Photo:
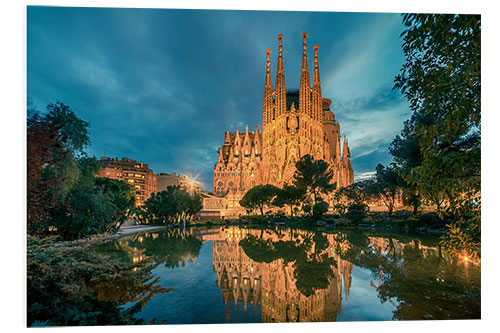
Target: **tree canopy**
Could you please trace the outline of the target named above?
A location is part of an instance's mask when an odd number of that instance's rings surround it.
[[[100,166],[97,160],[86,156],[84,148],[90,144],[88,128],[89,124],[81,119],[66,105],[59,101],[54,104],[49,104],[45,113],[29,110],[27,122],[27,230],[30,235],[40,237],[55,235],[67,240],[79,238],[94,234],[115,230],[125,219],[130,209],[134,206],[135,194],[132,186],[120,180],[102,179],[96,177]]]
[[[285,184],[282,189],[277,192],[277,196],[273,203],[276,206],[281,207],[287,204],[290,208],[290,213],[293,217],[293,210],[294,206],[300,206],[304,199],[305,195],[305,191],[301,188],[295,187],[297,186]]]
[[[274,186],[269,184],[263,185],[258,185],[248,190],[240,201],[240,205],[248,210],[253,210],[258,209],[263,217],[264,214],[264,206],[270,207],[273,203],[274,198],[275,199],[279,192],[278,188]]]
[[[405,124],[400,136],[393,141],[390,151],[393,155],[396,169],[409,185],[413,185],[423,194],[435,202],[442,213],[451,213],[458,217],[457,223],[451,226],[449,236],[443,244],[450,250],[466,251],[470,254],[479,254],[480,234],[481,102],[481,15],[405,14],[402,21],[407,27],[404,33],[403,51],[406,59],[400,73],[395,79],[395,89],[399,89],[408,100],[413,114]]]
[[[329,194],[335,189],[336,185],[332,182],[333,174],[333,170],[330,169],[328,163],[322,160],[314,160],[311,155],[304,155],[300,160],[296,162],[296,170],[294,175],[293,184],[298,188],[303,190],[307,193],[312,196],[313,204],[316,204],[321,194]]]
[[[153,193],[149,199],[145,202],[143,206],[139,207],[135,210],[135,216],[139,221],[140,223],[149,224],[160,224],[179,223],[184,220],[193,217],[202,207],[202,201],[200,195],[196,193],[192,194],[179,186],[168,186],[165,191]]]

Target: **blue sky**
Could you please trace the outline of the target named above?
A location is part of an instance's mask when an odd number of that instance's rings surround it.
[[[392,91],[393,81],[403,63],[400,14],[315,12],[188,10],[46,7],[27,7],[27,88],[28,104],[42,111],[47,104],[59,100],[70,106],[80,118],[90,122],[91,145],[86,151],[92,156],[127,157],[148,163],[154,172],[199,173],[206,189],[211,190],[212,170],[225,131],[248,125],[251,130],[258,124],[260,129],[266,62],[265,50],[270,47],[273,79],[275,75],[279,32],[284,35],[283,50],[286,88],[299,88],[302,36],[303,30],[308,32],[308,51],[310,71],[313,65],[313,44],[319,44],[319,61],[323,96],[333,99],[332,109],[341,125],[341,132],[348,137],[356,180],[373,171],[377,163],[390,163],[387,147],[410,115],[407,102],[398,91]]]

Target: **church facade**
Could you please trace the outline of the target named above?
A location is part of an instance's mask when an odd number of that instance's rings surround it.
[[[267,60],[262,115],[262,131],[257,126],[250,132],[248,126],[241,132],[237,126],[235,132],[225,131],[222,145],[218,151],[218,158],[213,171],[213,194],[226,199],[228,208],[235,208],[239,206],[239,201],[250,188],[260,184],[272,184],[279,187],[292,181],[295,170],[295,162],[308,153],[316,160],[325,160],[335,174],[333,180],[339,188],[353,183],[353,172],[347,138],[341,140],[340,125],[330,108],[331,99],[322,97],[318,57],[318,44],[314,45],[314,65],[312,87],[310,79],[307,57],[306,33],[304,31],[300,86],[298,90],[287,90],[285,86],[285,77],[282,44],[283,35],[278,35],[279,43],[276,79],[274,90],[271,78],[271,49],[266,50]]]

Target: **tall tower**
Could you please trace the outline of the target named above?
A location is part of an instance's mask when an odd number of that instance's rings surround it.
[[[283,36],[281,33],[278,35],[279,45],[278,62],[277,66],[276,81],[275,100],[276,110],[274,119],[280,115],[286,113],[286,98],[285,77],[283,60],[282,47],[282,42]]]
[[[266,69],[266,73],[264,93],[263,104],[263,112],[262,123],[264,127],[269,123],[273,116],[273,94],[272,87],[271,70],[270,65],[271,67],[270,58],[271,50],[268,48],[266,51],[267,56]]]
[[[307,46],[306,44],[307,32],[302,33],[303,41],[303,50],[301,72],[300,84],[299,97],[299,111],[301,114],[311,116],[310,93],[311,95],[310,81],[308,65],[307,54]]]
[[[318,50],[319,48],[318,44],[315,44],[314,47],[315,54],[314,59],[314,72],[313,77],[312,100],[312,111],[313,119],[318,121],[322,121],[323,116],[322,107],[322,99],[321,86],[319,70]]]

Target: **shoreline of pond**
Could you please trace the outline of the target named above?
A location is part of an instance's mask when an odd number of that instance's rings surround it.
[[[423,225],[416,226],[413,222],[415,218],[393,220],[389,220],[382,223],[361,223],[355,224],[346,222],[345,219],[338,219],[342,223],[329,222],[322,220],[316,220],[309,218],[295,218],[295,219],[284,221],[273,221],[269,219],[265,222],[234,220],[211,220],[193,223],[189,223],[189,227],[217,227],[232,226],[255,227],[287,227],[305,229],[330,230],[334,229],[365,230],[384,230],[391,231],[414,232],[427,235],[442,236],[446,234],[446,229],[445,225],[440,225],[435,228]]]
[[[390,220],[384,224],[376,223],[361,223],[357,224],[347,223],[341,219],[335,219],[343,222],[341,223],[333,223],[327,219],[323,220],[315,220],[311,218],[305,217],[276,221],[271,218],[258,216],[244,216],[239,219],[213,220],[201,221],[186,223],[186,228],[229,227],[233,226],[240,227],[256,227],[260,228],[279,227],[285,227],[301,229],[318,230],[358,230],[362,231],[373,230],[400,232],[415,232],[423,235],[442,236],[446,234],[446,229],[442,227],[435,229],[424,227],[410,227],[407,221],[412,219],[404,219],[405,223],[395,223],[395,220]],[[127,237],[150,232],[159,232],[174,229],[182,229],[183,225],[176,224],[162,225],[136,224],[137,225],[122,226],[114,233],[105,233],[94,235],[86,238],[69,241],[61,241],[54,243],[59,246],[84,244],[85,243],[104,242],[121,239]]]

